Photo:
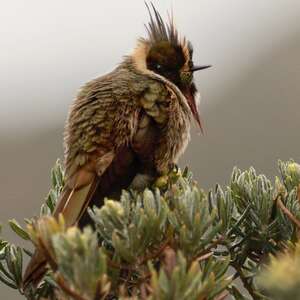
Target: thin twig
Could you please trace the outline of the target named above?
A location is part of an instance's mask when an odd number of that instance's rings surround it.
[[[113,268],[126,270],[127,271],[132,271],[136,269],[131,267],[130,266],[117,263],[108,258],[107,261],[108,265]]]
[[[160,255],[168,245],[169,241],[168,239],[154,254],[148,255],[147,255],[141,259],[141,260],[138,264],[139,266],[144,264],[145,263],[149,260],[159,257]],[[115,262],[110,259],[108,259],[107,262],[110,267],[118,269],[122,269],[128,271],[136,271],[136,268],[126,265],[120,264]]]
[[[213,252],[209,252],[207,253],[197,257],[195,260],[199,262],[206,260],[214,254]]]
[[[160,256],[161,254],[165,249],[168,245],[170,241],[169,240],[168,238],[159,249],[153,254],[147,255],[143,258],[142,259],[139,263],[139,265],[142,265],[149,260],[151,260]]]
[[[225,237],[224,236],[220,236],[220,237],[213,241],[207,248],[203,250],[192,258],[192,261],[196,260],[200,260],[200,261],[206,258],[206,255],[211,256],[213,254],[211,250],[211,249],[216,247],[220,245],[224,241]]]
[[[275,201],[277,205],[290,220],[300,229],[300,221],[289,211],[281,200],[282,196],[279,194],[275,199]]]
[[[57,275],[56,277],[56,281],[57,283],[63,291],[69,295],[76,300],[88,300],[80,295],[65,284],[65,280],[64,279],[61,275]]]
[[[147,294],[146,286],[145,283],[142,283],[140,287],[140,291],[141,297],[142,300],[146,300],[148,295]]]
[[[220,294],[213,299],[215,300],[225,300],[229,294],[229,292],[225,290],[226,291],[224,291]]]

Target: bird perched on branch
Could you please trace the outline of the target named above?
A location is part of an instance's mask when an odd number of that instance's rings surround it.
[[[150,16],[150,21],[146,26],[148,37],[139,39],[136,47],[132,54],[124,58],[123,62],[111,72],[93,80],[84,85],[71,107],[65,129],[65,167],[66,183],[54,213],[56,217],[61,213],[64,217],[67,226],[78,224],[82,226],[88,223],[87,207],[94,204],[101,207],[104,197],[118,197],[122,189],[130,187],[141,190],[152,183],[154,179],[168,171],[184,151],[188,143],[191,119],[194,118],[202,130],[201,123],[197,108],[196,97],[197,92],[193,79],[193,72],[210,67],[206,66],[195,66],[192,59],[193,51],[191,43],[179,35],[172,18],[166,23],[152,4],[151,9],[147,6]],[[36,252],[28,266],[24,278],[24,285],[39,282],[45,271],[45,259],[41,253]]]

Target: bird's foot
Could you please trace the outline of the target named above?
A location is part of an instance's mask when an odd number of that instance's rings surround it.
[[[178,173],[179,169],[178,165],[175,163],[170,163],[169,166],[169,170],[170,174],[171,172]]]

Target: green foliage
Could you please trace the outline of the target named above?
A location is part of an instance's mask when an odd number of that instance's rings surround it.
[[[29,240],[30,238],[28,234],[15,219],[12,219],[8,221],[9,224],[12,230],[20,237],[25,240]]]
[[[62,190],[65,183],[64,180],[64,172],[61,165],[59,160],[57,160],[55,165],[51,171],[51,188],[46,198],[46,199],[45,203],[41,205],[40,214],[41,216],[46,215],[51,215],[53,212],[56,205],[57,200]]]
[[[225,273],[229,264],[229,260],[217,261],[211,258],[206,261],[202,264],[196,261],[192,262],[189,267],[187,261],[180,251],[176,254],[171,249],[166,266],[158,272],[154,268],[150,263],[151,277],[150,285],[153,292],[149,299],[154,300],[181,299],[183,300],[212,299],[227,287],[231,280]]]
[[[10,220],[9,224],[12,230],[23,239],[32,241],[34,245],[48,261],[48,272],[38,287],[30,286],[24,291],[22,285],[22,271],[23,253],[31,255],[28,250],[20,248],[0,239],[0,280],[10,287],[17,289],[28,299],[78,299],[82,300],[107,299],[148,299],[183,299],[220,300],[230,296],[236,300],[259,299],[296,299],[300,293],[299,275],[300,247],[293,244],[298,242],[300,218],[300,166],[293,161],[283,162],[279,161],[280,179],[276,177],[274,186],[264,175],[257,174],[253,168],[244,171],[234,168],[229,184],[224,188],[217,185],[215,191],[211,191],[207,194],[197,188],[189,171],[172,170],[169,174],[157,179],[152,187],[141,192],[130,190],[123,192],[120,200],[107,199],[102,207],[88,209],[94,225],[94,230],[88,227],[81,230],[75,227],[66,228],[62,216],[57,221],[51,216],[64,183],[63,170],[58,162],[51,173],[52,187],[42,208],[40,218],[27,220],[27,230],[23,229],[16,220]],[[236,284],[237,279],[241,281],[247,291],[247,296]]]
[[[98,246],[97,234],[88,227],[81,232],[77,227],[66,228],[62,216],[57,223],[53,217],[43,217],[34,224],[29,227],[29,233],[33,242],[35,243],[36,247],[39,251],[43,251],[55,273],[54,278],[63,293],[68,294],[65,282],[68,282],[68,287],[75,295],[79,295],[84,299],[101,299],[109,292],[110,284],[107,280],[107,276],[106,257],[103,253],[102,249]]]
[[[292,160],[285,162],[279,161],[279,167],[281,175],[282,180],[288,192],[292,190],[300,184],[300,165],[296,163]]]
[[[291,175],[290,170],[297,170],[298,165],[293,162],[284,163],[279,162],[282,179],[285,180],[290,176],[288,189],[282,184],[274,188],[269,180],[263,175],[257,175],[253,168],[243,172],[236,168],[233,171],[229,186],[224,191],[217,186],[216,193],[210,197],[217,203],[218,212],[222,227],[220,233],[224,237],[223,244],[226,250],[223,250],[221,254],[230,255],[231,259],[231,265],[236,271],[236,276],[242,280],[245,287],[251,295],[253,299],[266,299],[266,296],[262,295],[258,287],[256,277],[263,265],[268,262],[269,254],[275,254],[285,249],[286,243],[295,239],[296,226],[282,211],[277,204],[277,199],[280,196],[284,205],[291,210],[294,215],[298,216],[300,212],[297,192],[299,181],[295,180],[295,174]],[[231,290],[236,299],[243,299],[235,288]],[[292,167],[288,165],[292,163]]]
[[[115,249],[117,255],[125,261],[129,263],[137,263],[140,258],[151,252],[151,248],[161,242],[165,236],[166,224],[168,211],[168,207],[164,199],[160,197],[160,192],[156,189],[154,193],[147,189],[142,194],[138,194],[126,192],[123,193],[120,202],[107,200],[102,208],[94,208],[94,212],[90,211],[91,216],[95,223],[97,231],[104,240]]]
[[[22,284],[22,273],[23,257],[21,248],[11,245],[7,242],[1,239],[0,244],[0,280],[5,284],[14,289],[20,289]]]
[[[94,296],[93,291],[97,290],[97,286],[99,279],[106,274],[106,259],[98,245],[97,235],[89,228],[85,228],[82,233],[78,228],[70,228],[65,233],[61,233],[53,237],[53,242],[58,269],[61,274],[65,274],[67,280],[75,286],[78,291],[85,291],[90,297]]]
[[[204,249],[210,243],[216,235],[219,229],[219,225],[212,226],[216,216],[215,212],[209,211],[209,204],[206,196],[203,192],[198,190],[196,186],[188,184],[188,181],[183,177],[178,179],[177,184],[173,188],[172,193],[168,193],[168,197],[170,205],[169,221],[172,229],[174,231],[177,242],[177,246],[182,250],[186,257],[191,258],[195,256]]]

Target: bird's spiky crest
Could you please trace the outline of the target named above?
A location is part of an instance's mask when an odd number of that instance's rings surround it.
[[[169,19],[168,22],[164,22],[160,14],[155,7],[150,1],[151,9],[145,1],[145,4],[149,12],[150,20],[145,26],[148,34],[148,41],[152,44],[162,41],[167,41],[171,44],[176,47],[177,46],[182,48],[185,55],[189,57],[192,56],[192,45],[183,37],[181,39],[174,23],[173,14],[169,15]]]

